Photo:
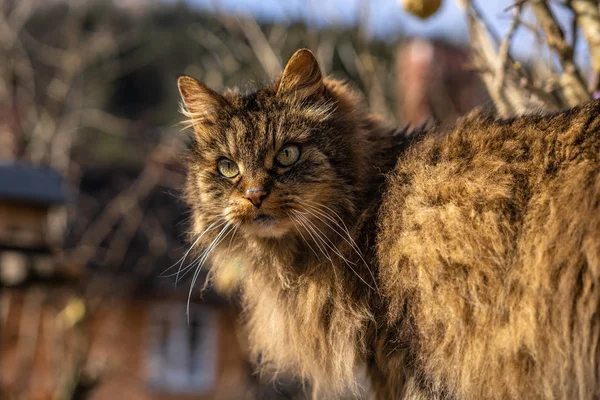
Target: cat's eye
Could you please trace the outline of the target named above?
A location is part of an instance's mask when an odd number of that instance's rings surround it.
[[[222,159],[218,161],[217,166],[219,173],[225,177],[229,178],[233,178],[239,174],[239,169],[237,165],[232,161],[228,159],[224,158],[222,158]]]
[[[300,150],[298,146],[289,144],[291,145],[287,145],[280,150],[275,157],[277,163],[284,167],[288,167],[292,165],[297,162],[300,156]]]

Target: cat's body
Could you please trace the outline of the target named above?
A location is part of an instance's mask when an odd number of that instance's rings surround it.
[[[509,120],[496,120],[480,117],[469,118],[447,135],[426,139],[402,157],[391,177],[379,223],[378,247],[379,271],[384,292],[390,300],[389,324],[402,323],[409,332],[406,349],[415,368],[413,378],[419,390],[453,398],[545,398],[590,399],[600,396],[600,101],[567,111],[547,116],[527,116]]]
[[[355,95],[333,80],[323,80],[313,55],[302,50],[292,58],[279,82],[247,97],[233,92],[222,97],[187,77],[179,85],[196,138],[186,193],[193,215],[192,242],[208,248],[213,275],[240,265],[245,274],[240,285],[248,337],[253,354],[265,370],[292,372],[311,381],[318,396],[341,396],[349,389],[358,393],[357,370],[366,365],[372,392],[380,399],[579,398],[600,398],[600,115],[598,102],[555,115],[498,121],[474,115],[448,134],[406,138],[390,129],[363,109]]]

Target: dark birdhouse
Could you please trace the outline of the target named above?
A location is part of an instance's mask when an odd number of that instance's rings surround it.
[[[64,180],[56,171],[44,166],[34,166],[18,163],[0,164],[0,284],[13,285],[21,283],[30,277],[45,277],[54,275],[56,271],[56,264],[52,256],[52,250],[60,244],[64,233],[66,193]]]

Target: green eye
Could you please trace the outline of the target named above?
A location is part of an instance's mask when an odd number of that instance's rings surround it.
[[[237,165],[232,161],[228,159],[224,158],[220,160],[219,159],[217,166],[219,173],[225,177],[229,178],[233,178],[239,174],[239,169]]]
[[[300,154],[300,150],[298,146],[294,145],[287,145],[281,149],[277,154],[275,158],[278,164],[282,166],[287,167],[292,165],[298,161]]]

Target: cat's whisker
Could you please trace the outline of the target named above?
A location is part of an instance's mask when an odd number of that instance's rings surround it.
[[[197,256],[187,267],[180,271],[182,272],[177,278],[175,282],[176,284],[181,280],[182,280],[187,276],[190,271],[194,270],[194,267],[201,263],[203,258],[206,254],[211,248],[211,246],[209,245]]]
[[[311,215],[323,223],[332,230],[336,233],[349,244],[354,247],[355,243],[349,233],[334,219],[327,214],[313,207],[306,205],[299,204],[299,206],[303,208],[307,214]],[[322,217],[334,223],[336,227],[340,229],[343,232],[341,233],[321,218]]]
[[[320,203],[306,199],[305,200],[304,198],[303,203],[307,203],[312,204],[313,208],[317,208],[320,207],[325,209],[332,213],[339,221],[348,235],[351,236],[350,232],[345,223],[342,217],[333,209],[321,203]]]
[[[336,280],[338,279],[336,270],[335,265],[332,259],[329,255],[323,248],[319,247],[321,251],[329,261],[332,267],[332,271]],[[296,225],[296,227],[299,233],[302,237],[305,242],[313,252],[318,260],[319,258],[316,252],[309,243],[304,237],[301,232]],[[304,224],[302,225],[311,236],[318,246],[318,241],[312,236],[311,232],[311,228]],[[289,215],[290,218],[295,226],[296,224],[292,215]],[[298,214],[302,214],[301,212],[294,210],[293,212]],[[303,223],[299,220],[296,221],[300,224]]]
[[[330,263],[332,267],[332,271],[337,281],[337,274],[335,265],[331,257],[324,246],[319,243],[320,240],[322,243],[322,238],[316,233],[312,227],[303,222],[299,219],[297,219],[297,223],[301,224],[313,239],[314,243],[316,244],[325,257]],[[302,213],[298,211],[292,211],[295,213],[301,215]],[[305,242],[312,248],[305,238]],[[313,249],[313,251],[316,256],[316,252]],[[317,237],[313,236],[313,232]]]
[[[221,238],[223,234],[228,227],[230,223],[228,223],[219,233],[213,240],[209,246],[205,249],[197,259],[197,262],[195,261],[196,264],[200,269],[208,257],[208,254],[221,242]],[[192,286],[194,286],[195,282],[196,277],[197,278],[196,273],[194,273],[194,281],[192,282]]]
[[[305,224],[308,226],[311,226],[316,236],[320,238],[322,243],[330,249],[342,260],[347,264],[354,273],[357,273],[351,266],[356,264],[350,261],[343,256],[340,251],[336,248],[334,243],[311,221],[307,218],[303,216]],[[331,258],[328,259],[332,262]],[[366,284],[370,287],[372,286]]]
[[[312,214],[318,219],[335,232],[347,242],[359,257],[367,269],[373,281],[375,287],[378,293],[380,293],[375,276],[369,265],[363,256],[357,244],[348,231],[347,228],[344,230],[346,234],[346,238],[330,225],[326,222],[321,219],[316,215]],[[315,208],[305,205],[308,207],[307,211],[311,210],[323,216],[334,223],[341,229],[343,228],[326,213]],[[342,219],[338,215],[338,218]]]
[[[346,233],[350,234],[349,230],[343,219],[337,211],[330,207],[324,204],[318,202],[312,201],[314,200],[303,199],[302,203],[306,206],[310,206],[314,209],[319,209],[323,212],[327,211],[336,218],[339,223]]]
[[[234,238],[237,233],[238,229],[240,225],[241,224],[235,224],[235,225],[232,236],[231,236],[228,247],[228,251],[230,251],[232,243]]]
[[[223,220],[217,220],[209,225],[199,236],[198,239],[196,239],[195,243],[197,243],[205,234],[214,229],[217,229],[222,226],[226,222]],[[180,278],[179,277],[185,258],[181,263],[176,274],[175,285],[175,287],[180,280]],[[190,262],[190,266],[185,268],[184,271],[187,270],[191,269],[193,265],[198,258],[196,258],[191,264]]]
[[[187,266],[181,270],[175,281],[175,285],[176,285],[186,277],[190,271],[192,271],[197,263],[198,258],[191,263]],[[172,276],[176,275],[175,274],[175,273],[171,275]]]
[[[186,308],[186,312],[189,325],[189,312],[191,297],[194,286],[203,266],[211,252],[223,241],[232,230],[227,229],[233,224],[228,220],[225,225],[204,252],[201,260],[199,260],[197,267],[192,280],[188,294],[188,296]]]
[[[289,213],[286,213],[288,217],[292,222],[296,228],[297,231],[303,240],[306,244],[308,246],[318,259],[319,259],[319,257],[315,250],[313,248],[306,239],[299,228],[297,224],[293,215]]]
[[[353,249],[365,264],[368,268],[367,262],[364,259],[361,252],[359,247],[345,226],[343,227],[334,219],[325,212],[320,210],[313,206],[303,205],[305,206],[299,205],[303,207],[306,207],[313,212],[329,220],[346,233],[346,236],[342,235],[336,230],[324,221],[313,214],[314,216],[330,228],[346,241]]]
[[[343,227],[332,217],[325,212],[319,209],[314,206],[307,205],[307,204],[299,206],[305,207],[322,216],[330,221],[345,232],[347,236],[339,235],[349,244],[350,244],[357,254],[361,259],[365,265],[369,268],[368,263],[364,259],[360,250],[360,249],[355,241],[352,237],[346,226],[340,216],[332,210],[326,206],[317,203],[311,202],[317,205],[320,205],[328,209],[337,216],[340,221],[343,225]],[[329,224],[325,224],[332,228]],[[337,230],[333,230],[338,234]],[[326,222],[321,220],[324,224]]]
[[[320,234],[319,236],[324,238],[323,243],[327,245],[327,247],[331,249],[336,255],[346,262],[354,265],[357,264],[348,260],[347,260],[335,246],[335,244],[328,238],[324,232],[323,232],[311,221],[306,216],[302,215],[302,217],[305,221],[307,223],[311,225]]]
[[[332,260],[329,254],[321,243],[322,242],[322,238],[315,232],[313,228],[309,226],[304,222],[300,219],[298,217],[297,221],[306,231],[311,237],[313,241],[320,251],[325,257],[327,259],[331,262],[332,262]],[[296,211],[293,212],[299,216],[302,216]]]
[[[310,224],[322,234],[324,235],[327,240],[331,245],[330,245],[325,242],[324,243],[336,253],[346,264],[358,278],[370,288],[380,294],[374,275],[371,270],[368,264],[365,261],[365,265],[372,279],[375,286],[374,287],[365,281],[352,266],[352,265],[356,266],[356,264],[346,259],[330,240],[314,225],[314,223],[304,216],[302,216],[305,220],[306,223]],[[311,213],[314,217],[318,219],[331,229],[339,234],[339,233],[328,224],[320,219],[315,215]]]
[[[192,261],[189,266],[182,270],[182,275],[181,273],[176,281],[177,284],[179,282],[178,281],[182,280],[187,276],[190,271],[194,270],[195,267],[201,263],[204,257],[211,247],[209,245],[208,247],[204,249],[198,257]]]
[[[159,276],[164,278],[169,277],[175,276],[179,271],[181,268],[181,266],[185,261],[188,255],[191,251],[197,244],[201,238],[199,236],[192,244],[182,257],[181,257],[173,264],[164,270]],[[178,271],[170,274],[166,274],[166,271],[167,272],[174,268],[179,265],[179,267]]]
[[[183,256],[172,265],[164,270],[160,275],[160,277],[171,277],[177,275],[183,264],[185,260],[191,251],[197,244],[206,232],[208,232],[215,224],[219,222],[219,219],[208,226],[198,237],[193,243]],[[179,265],[179,269],[177,273],[174,273],[166,275],[164,274],[176,266]],[[224,221],[221,222],[224,223]]]
[[[210,245],[202,251],[200,255],[193,260],[188,266],[184,268],[179,271],[175,283],[176,284],[187,276],[189,272],[193,270],[195,266],[196,266],[204,262],[203,260],[208,251],[212,249]],[[230,240],[229,244],[228,249],[230,249],[232,242],[237,231],[239,227],[239,224],[236,224],[233,230],[233,234]],[[213,230],[217,229],[227,223],[224,219],[219,225],[214,227]],[[177,275],[174,273],[167,276],[172,276]]]

